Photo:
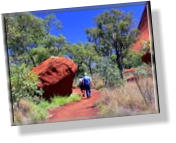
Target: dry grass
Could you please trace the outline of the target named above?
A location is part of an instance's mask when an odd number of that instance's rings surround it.
[[[157,106],[155,100],[154,90],[153,79],[150,77],[146,78],[140,78],[138,81],[141,88],[143,92],[143,96],[141,93],[135,81],[129,82],[127,82],[124,86],[117,88],[107,88],[102,91],[102,96],[103,96],[101,101],[97,103],[98,106],[100,110],[100,114],[103,115],[132,115],[150,113],[154,113],[158,112]]]
[[[37,123],[43,121],[45,121],[48,117],[48,111],[54,108],[62,106],[68,103],[77,101],[81,99],[80,95],[74,93],[67,97],[58,96],[52,97],[50,102],[43,99],[41,99],[39,103],[34,102],[34,101],[23,98],[19,100],[18,106],[14,106],[14,125],[20,124],[24,124]]]
[[[92,88],[94,88],[98,90],[104,87],[105,85],[103,80],[102,77],[101,78],[98,74],[94,74],[93,76],[92,74]]]

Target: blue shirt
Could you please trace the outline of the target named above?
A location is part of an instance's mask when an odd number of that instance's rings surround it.
[[[90,85],[91,79],[89,76],[85,76],[84,75],[83,80],[84,85]]]

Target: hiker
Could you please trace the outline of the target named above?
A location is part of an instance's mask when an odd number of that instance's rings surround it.
[[[91,88],[90,90],[91,86],[90,88],[91,84],[91,78],[86,74],[88,73],[84,73],[83,82],[82,80],[84,88],[86,91],[87,98],[90,98],[91,96]]]
[[[79,84],[78,85],[82,93],[83,98],[85,95],[85,89],[83,83],[83,78],[80,78],[79,80]]]

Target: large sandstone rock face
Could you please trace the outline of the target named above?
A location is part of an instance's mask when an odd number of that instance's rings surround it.
[[[149,21],[147,11],[147,7],[145,7],[145,8],[142,15],[138,28],[140,32],[139,37],[138,35],[138,40],[134,44],[132,48],[132,50],[136,51],[137,52],[141,52],[142,44],[143,41],[150,41],[150,36],[149,31],[151,30],[149,24],[148,25]],[[141,57],[141,60],[147,64],[151,64],[151,54],[149,50]]]
[[[72,91],[72,86],[76,71],[77,71],[77,66],[71,59],[62,57],[52,57],[46,60],[36,67],[33,68],[33,72],[36,73],[41,81],[38,85],[38,87],[43,89],[44,91],[43,97],[47,99],[54,96],[55,95],[59,95],[64,96],[69,95]]]
[[[150,40],[149,36],[149,32],[150,28],[149,30],[148,20],[147,9],[145,6],[145,8],[142,15],[140,22],[138,26],[138,28],[140,32],[138,38],[138,40],[134,44],[132,48],[134,51],[139,52],[141,51],[142,43],[144,41],[148,41]]]

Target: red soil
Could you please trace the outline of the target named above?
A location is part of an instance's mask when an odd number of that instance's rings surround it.
[[[81,97],[83,98],[79,101],[67,104],[61,107],[56,108],[50,111],[49,112],[49,122],[56,121],[66,121],[71,120],[86,119],[95,118],[98,112],[98,110],[95,105],[98,100],[99,102],[100,96],[101,98],[100,92],[96,90],[92,90],[91,96],[92,97],[88,99],[85,97]],[[82,92],[78,89],[74,89],[73,92],[76,93],[80,93]]]

